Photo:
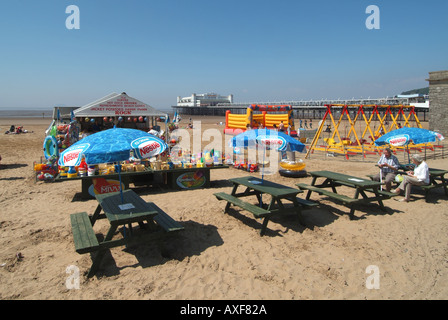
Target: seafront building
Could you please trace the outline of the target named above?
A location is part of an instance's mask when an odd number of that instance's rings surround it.
[[[181,98],[180,95],[177,99],[177,106],[188,107],[196,107],[213,106],[217,106],[218,104],[222,104],[233,103],[233,95],[221,96],[215,93],[211,93],[197,94],[194,93],[190,96]]]
[[[395,97],[378,98],[374,99],[369,98],[365,99],[331,99],[311,100],[289,101],[269,101],[247,102],[237,103],[233,101],[233,95],[225,96],[221,96],[215,93],[193,94],[191,96],[183,98],[177,97],[177,105],[172,106],[173,112],[183,115],[197,115],[220,116],[225,116],[227,109],[233,114],[241,114],[246,113],[247,108],[252,104],[263,105],[291,105],[294,111],[293,114],[294,118],[315,119],[321,119],[326,111],[326,105],[334,104],[353,105],[411,105],[415,107],[415,111],[418,117],[422,121],[426,121],[429,110],[429,96],[420,94],[406,95],[399,95]]]

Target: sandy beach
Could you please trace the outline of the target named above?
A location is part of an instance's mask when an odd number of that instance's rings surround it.
[[[361,206],[355,213],[356,219],[350,221],[347,208],[314,193],[311,200],[319,200],[321,206],[302,212],[306,226],[300,225],[294,215],[277,216],[269,222],[267,234],[261,238],[259,234],[261,223],[248,212],[235,210],[229,215],[223,214],[225,203],[216,199],[213,193],[232,191],[228,178],[251,174],[234,168],[211,171],[211,188],[196,190],[173,191],[167,188],[132,188],[144,199],[155,203],[184,226],[185,230],[167,242],[166,252],[161,252],[157,244],[150,243],[128,248],[118,247],[111,250],[111,255],[107,255],[97,276],[89,279],[84,275],[92,263],[89,254],[81,255],[75,252],[69,214],[84,211],[92,215],[97,205],[96,199],[80,201],[76,195],[81,191],[81,181],[57,183],[36,182],[32,164],[43,156],[42,145],[49,118],[4,119],[0,121],[1,166],[0,172],[0,300],[102,299],[203,300],[227,299],[231,300],[388,299],[446,299],[448,295],[448,245],[446,238],[448,231],[448,198],[441,189],[432,190],[427,203],[423,198],[423,193],[416,192],[409,204],[386,199],[387,212],[382,212],[377,204]],[[377,157],[347,161],[342,157],[331,157],[315,154],[305,161],[307,171],[327,169],[360,177],[375,173]],[[68,266],[77,266],[81,273],[79,289],[69,289],[66,284]],[[265,179],[293,187],[298,182],[311,183],[311,177],[297,178],[282,177],[277,173]],[[202,122],[202,130],[209,128],[224,129],[218,123],[226,119],[209,117],[195,117]],[[370,275],[369,266],[375,266],[379,272],[379,289],[367,288],[366,281]],[[11,124],[20,125],[32,133],[13,135],[3,134]],[[448,170],[448,160],[439,158],[426,160],[430,167]],[[107,220],[101,220],[95,227],[96,232],[106,234],[108,227]]]

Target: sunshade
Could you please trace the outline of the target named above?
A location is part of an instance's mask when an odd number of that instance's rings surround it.
[[[412,142],[415,144],[421,144],[433,142],[437,140],[442,140],[445,138],[440,133],[422,128],[404,127],[389,132],[385,134],[379,138],[375,140],[375,145],[379,146],[387,144],[394,146],[403,146],[407,145]]]
[[[140,130],[121,128],[111,128],[113,129],[104,130],[88,136],[77,142],[61,153],[58,163],[61,166],[78,166],[81,162],[83,156],[85,157],[85,161],[88,165],[92,165],[104,163],[110,163],[128,160],[131,156],[131,150],[133,153],[133,157],[139,159],[149,158],[157,155],[165,151],[167,147],[166,143],[162,140],[150,134]]]
[[[78,166],[84,157],[87,165],[117,162],[128,160],[131,156],[131,151],[133,158],[142,159],[153,157],[163,152],[167,149],[167,144],[162,140],[150,134],[140,130],[121,128],[111,128],[113,129],[104,130],[88,136],[77,142],[61,153],[58,163],[61,166]],[[119,174],[120,184],[120,192],[122,195],[121,182],[121,166],[116,164],[116,170]]]
[[[256,129],[252,130],[248,130],[242,133],[237,135],[231,139],[232,147],[249,147],[251,146],[256,147],[256,144],[266,146],[266,149],[270,150],[287,151],[294,151],[301,152],[305,150],[305,145],[299,141],[283,133],[274,130],[264,129]]]
[[[385,134],[379,138],[374,141],[375,145],[379,146],[388,144],[395,147],[400,146],[407,146],[408,149],[410,142],[415,143],[415,145],[428,143],[433,142],[444,139],[443,135],[437,132],[421,128],[408,127],[404,127],[389,132]],[[409,151],[408,153],[408,160],[410,163]]]

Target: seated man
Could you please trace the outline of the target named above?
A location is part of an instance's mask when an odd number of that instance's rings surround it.
[[[391,189],[391,184],[394,180],[397,174],[397,171],[399,167],[399,162],[397,158],[393,155],[390,148],[386,148],[383,154],[380,158],[378,162],[378,167],[379,165],[381,172],[381,176],[380,172],[371,179],[375,181],[380,181],[380,176],[385,180],[385,188],[389,193]]]

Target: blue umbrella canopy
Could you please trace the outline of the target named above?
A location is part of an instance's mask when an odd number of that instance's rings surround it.
[[[375,140],[375,145],[379,146],[389,144],[393,146],[403,146],[408,145],[412,142],[415,144],[421,144],[433,142],[437,140],[442,140],[445,138],[440,133],[425,129],[419,128],[405,127],[391,131],[386,134]]]
[[[264,129],[256,129],[252,130],[248,130],[242,133],[237,135],[230,140],[233,147],[256,147],[256,145],[261,145],[266,147],[266,149],[282,151],[294,151],[301,152],[305,150],[305,145],[299,141],[283,133],[274,130]]]
[[[164,152],[167,148],[167,144],[162,140],[150,134],[140,130],[121,128],[111,128],[113,129],[104,130],[88,136],[77,142],[61,153],[58,163],[61,166],[79,166],[84,155],[85,162],[90,165],[123,161],[128,160],[131,156],[131,150],[133,153],[133,157],[140,159],[150,158]]]

